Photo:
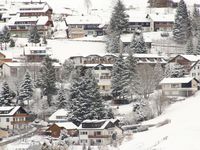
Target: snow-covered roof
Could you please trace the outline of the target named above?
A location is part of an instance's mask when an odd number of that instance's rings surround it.
[[[107,125],[111,122],[112,123],[110,120],[84,120],[80,125],[78,128],[79,130],[82,129],[89,129],[89,130],[93,129],[97,129],[101,130],[105,129]],[[88,128],[89,127],[85,128],[81,125],[85,123],[90,124],[94,124],[92,123],[96,124],[100,124],[100,127]]]
[[[45,25],[47,23],[48,19],[48,17],[46,16],[37,16],[39,17],[35,16],[25,17],[20,17],[18,13],[16,16],[12,17],[11,18],[8,22],[8,25],[30,25],[34,24],[41,25]]]
[[[40,16],[37,21],[37,25],[45,25],[48,21],[48,19],[49,21],[48,16]]]
[[[2,65],[6,65],[12,67],[18,67],[33,66],[41,66],[41,63],[37,62],[25,62],[27,63],[23,62],[6,62]],[[60,63],[53,63],[53,66],[56,67],[60,67],[61,66]]]
[[[107,67],[112,67],[114,65],[112,64],[85,64],[86,67],[95,67],[99,65],[101,65]]]
[[[20,106],[1,106],[0,109],[0,116],[12,116],[13,115],[19,110]]]
[[[183,83],[187,83],[194,79],[193,77],[184,77],[186,78],[183,77],[181,78],[165,78],[159,83],[162,84],[175,84],[178,83],[176,84]]]
[[[12,59],[13,57],[12,52],[8,51],[6,51],[0,50],[0,54],[1,52],[5,57],[7,59]]]
[[[24,47],[24,54],[27,55],[50,55],[51,54],[47,47],[41,46],[37,47]]]
[[[67,19],[66,20],[67,24],[102,24],[102,19],[98,16],[69,16],[65,18]]]
[[[125,43],[130,43],[132,41],[133,35],[134,34],[123,34],[120,36],[120,40]],[[151,43],[152,41],[151,37],[150,37],[145,34],[143,34],[144,38],[144,41],[148,43]]]
[[[143,12],[145,11],[127,11],[127,13],[129,16],[129,22],[150,22],[150,21],[147,17],[146,19],[147,14],[145,13]]]
[[[174,14],[148,14],[148,17],[154,21],[155,22],[174,22],[175,19]]]
[[[56,117],[58,116],[67,117],[68,111],[67,111],[64,109],[59,109],[51,115],[48,119],[50,120],[48,121],[60,121],[65,120],[66,122],[66,118],[64,119],[65,118],[60,119]]]
[[[62,122],[58,123],[55,123],[57,126],[62,127],[68,130],[73,129],[77,129],[78,128],[74,123],[70,122]]]
[[[200,60],[200,55],[179,55],[181,56],[192,62],[196,62],[196,61]]]
[[[50,8],[49,5],[48,5],[45,3],[33,3],[31,4],[32,3],[24,5],[23,5],[19,8],[18,12],[21,13],[23,13],[32,12],[30,13],[35,12],[45,12]]]

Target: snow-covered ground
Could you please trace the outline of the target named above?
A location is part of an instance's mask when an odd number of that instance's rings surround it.
[[[138,133],[134,134],[132,140],[128,142],[123,143],[120,147],[120,150],[130,150],[134,149],[139,150],[199,150],[200,148],[199,142],[200,136],[200,120],[199,116],[200,112],[199,106],[200,108],[200,92],[197,93],[197,94],[189,98],[184,101],[178,102],[172,105],[160,116],[152,120],[145,122],[147,124],[152,124],[160,122],[166,119],[170,119],[171,123],[168,124],[160,127],[155,127],[146,132]]]

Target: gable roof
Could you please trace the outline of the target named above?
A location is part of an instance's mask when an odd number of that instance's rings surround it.
[[[181,57],[182,57],[188,60],[188,61],[195,62],[199,60],[200,60],[200,55],[183,55],[181,54],[176,56],[170,60],[168,61],[170,62],[180,56]]]
[[[183,77],[181,78],[165,78],[159,83],[162,84],[177,84],[184,83],[188,83],[194,79],[198,82],[195,78],[191,77]]]
[[[12,116],[21,108],[23,107],[20,106],[1,106],[0,109],[0,116]]]
[[[77,129],[78,128],[74,123],[70,122],[64,122],[60,123],[55,123],[57,126],[62,127],[68,130],[73,129]]]
[[[66,122],[66,119],[59,119],[55,117],[58,116],[67,117],[68,111],[67,111],[64,109],[59,109],[53,113],[48,119],[50,121],[64,121],[65,120]]]

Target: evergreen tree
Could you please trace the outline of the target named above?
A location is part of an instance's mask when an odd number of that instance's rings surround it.
[[[200,30],[198,30],[198,40],[195,53],[196,55],[200,55]]]
[[[14,97],[13,96],[13,92],[10,88],[6,81],[5,81],[2,86],[2,89],[0,99],[0,106],[11,106],[12,104],[12,100]]]
[[[140,34],[139,37],[135,36],[135,35],[134,33],[132,40],[130,44],[130,51],[134,53],[147,53],[147,51],[143,36],[143,34]]]
[[[138,82],[138,76],[136,67],[137,63],[137,62],[133,56],[131,52],[129,52],[129,54],[125,61],[126,65],[128,70],[127,70],[129,73],[129,79],[128,77],[129,82],[127,83],[129,83],[128,88],[127,87],[129,93],[131,96],[132,98],[132,95],[137,93],[137,88],[139,83]]]
[[[184,66],[179,64],[174,64],[172,68],[171,69],[171,76],[172,78],[176,78],[183,77],[185,72]]]
[[[120,41],[120,36],[117,32],[113,32],[107,35],[106,47],[106,51],[110,53],[119,53],[120,51],[120,43],[119,45]]]
[[[43,36],[43,37],[42,41],[43,39],[42,43],[46,45],[47,43],[46,36]]]
[[[174,39],[177,43],[181,43],[179,44],[185,43],[188,37],[191,36],[191,23],[188,15],[187,8],[186,4],[185,4],[184,0],[180,0],[180,1],[177,8],[175,18],[175,23],[174,25],[173,32]]]
[[[129,84],[129,73],[128,68],[124,60],[122,55],[120,54],[113,66],[112,75],[111,86],[112,84],[112,91],[111,93],[114,98],[119,98],[119,99],[123,98],[124,99],[128,92],[128,89],[127,88]]]
[[[102,119],[106,117],[107,113],[105,107],[104,103],[103,105],[103,100],[101,96],[99,91],[97,82],[91,70],[89,68],[86,72],[85,77],[85,81],[87,85],[86,87],[87,93],[85,95],[86,97],[84,98],[89,100],[87,101],[91,104],[90,111],[90,115],[88,119]]]
[[[84,98],[85,94],[85,87],[87,86],[82,75],[80,70],[76,70],[73,75],[73,79],[70,90],[70,95],[69,99],[70,107],[68,116],[69,120],[70,121],[71,121],[77,125],[78,125],[84,120],[88,118],[88,114],[90,113],[89,107],[90,109],[89,102],[86,101],[89,100]]]
[[[191,55],[195,54],[194,53],[193,39],[194,38],[190,37],[187,42],[186,47],[186,54]]]
[[[157,63],[154,68],[154,78],[155,86],[157,87],[162,79],[164,78],[164,74],[163,69],[160,63]]]
[[[5,45],[5,49],[7,49],[6,43],[10,42],[10,31],[8,27],[6,26],[5,25],[3,29],[4,41]]]
[[[56,78],[55,69],[53,65],[53,60],[48,56],[46,56],[42,64],[41,71],[40,69],[42,83],[42,87],[44,95],[48,96],[47,97],[47,101],[49,106],[53,105],[52,104],[52,95],[56,94]]]
[[[109,29],[109,32],[113,32],[121,34],[125,31],[127,30],[128,26],[128,16],[125,12],[125,7],[121,0],[117,0],[117,2],[115,6],[114,7],[111,17],[108,29]]]
[[[24,77],[24,81],[22,83],[20,87],[19,94],[19,99],[22,101],[26,101],[28,102],[28,106],[29,106],[29,102],[33,95],[33,86],[31,77],[29,73],[30,72],[26,72]]]
[[[80,70],[76,70],[74,75],[73,76],[73,81],[70,90],[70,96],[69,100],[70,106],[69,113],[68,118],[69,116],[69,121],[71,121],[78,125],[84,120],[89,119],[102,119],[107,117],[107,112],[103,103],[103,101],[98,90],[98,86],[95,78],[91,71],[92,70],[87,70],[83,75]]]
[[[12,39],[10,39],[10,43],[9,47],[15,47],[15,41]]]
[[[166,64],[165,66],[164,77],[167,78],[171,77],[171,73],[172,75],[171,70],[171,69],[169,64]]]
[[[70,60],[65,60],[65,61],[62,66],[62,71],[61,75],[62,79],[67,80],[69,80],[72,72],[74,69],[74,63]]]
[[[133,110],[134,116],[136,123],[137,123],[150,119],[151,115],[151,112],[148,102],[144,100],[137,100],[137,101],[133,103]]]
[[[58,93],[57,102],[57,108],[60,109],[68,109],[69,107],[69,106],[68,102],[66,98],[64,88],[63,90],[62,86]]]
[[[40,36],[37,29],[37,25],[36,27],[35,25],[31,27],[29,31],[28,38],[28,42],[30,43],[34,43],[35,44],[40,43]]]
[[[199,29],[198,25],[200,24],[200,13],[198,9],[195,5],[194,3],[194,6],[192,18],[192,29],[194,33],[195,37],[198,33],[198,27]]]
[[[3,50],[3,46],[2,45],[4,42],[4,36],[2,32],[0,32],[0,49]]]

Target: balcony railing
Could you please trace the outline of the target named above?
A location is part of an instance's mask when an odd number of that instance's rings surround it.
[[[31,122],[28,121],[11,121],[11,123],[12,125],[17,124],[27,124]]]
[[[108,138],[112,136],[109,135],[88,135],[88,138]]]

